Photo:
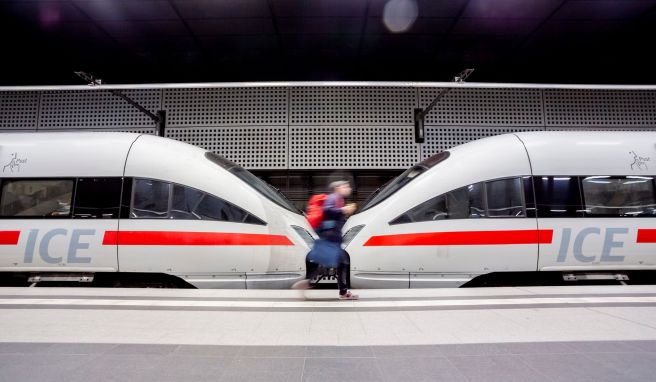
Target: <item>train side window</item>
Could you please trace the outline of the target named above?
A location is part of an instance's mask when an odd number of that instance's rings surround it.
[[[131,217],[136,218],[167,218],[169,209],[169,196],[171,185],[170,183],[148,179],[135,179],[133,183],[133,197],[132,202]]]
[[[468,208],[469,208],[468,218],[480,218],[486,216],[485,197],[485,184],[482,182],[478,183],[467,186],[469,202]]]
[[[536,176],[534,179],[534,186],[537,208],[537,214],[539,218],[552,217],[579,217],[583,216],[583,210],[579,185],[578,177],[572,176]]]
[[[6,180],[2,182],[2,189],[0,193],[0,217],[30,217],[53,218],[69,218],[71,215],[71,207],[75,180],[70,179],[54,180],[47,180]]]
[[[484,187],[484,183],[479,183],[463,187],[438,196],[418,205],[390,222],[390,224],[399,224],[415,222],[432,221],[446,219],[480,218],[485,216],[484,195],[483,191]]]
[[[222,199],[199,190],[181,185],[172,184],[171,205],[168,216],[170,219],[191,220],[210,220],[265,225],[266,223],[244,210]]]
[[[656,201],[654,195],[654,188],[653,177],[641,176],[614,177],[608,176],[588,176],[581,181],[585,205],[585,215],[593,217],[640,216],[656,216]]]
[[[490,181],[486,183],[487,211],[489,217],[522,217],[526,216],[524,206],[522,185],[520,177]]]
[[[203,199],[204,193],[198,190],[192,188],[179,185],[173,185],[173,191],[170,218],[175,219],[193,219],[197,220],[203,218],[194,212],[194,211],[201,201]]]
[[[204,194],[204,195],[193,212],[203,220],[212,220],[242,223],[265,225],[265,223],[242,209],[226,201],[208,194]]]
[[[75,201],[73,209],[73,218],[117,219],[119,215],[120,202],[122,182],[122,178],[80,178],[77,182],[77,186],[75,194]]]

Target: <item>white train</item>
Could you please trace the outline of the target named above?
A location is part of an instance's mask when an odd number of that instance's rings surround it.
[[[124,274],[169,275],[201,288],[285,288],[305,276],[305,257],[313,240],[314,233],[302,214],[278,192],[242,168],[211,152],[180,142],[148,135],[94,132],[90,133],[0,133],[0,271],[4,274],[29,274],[32,280],[90,280],[95,277]]]
[[[534,276],[552,274],[568,279],[625,278],[630,271],[656,269],[656,197],[654,191],[654,177],[656,173],[656,132],[528,132],[491,137],[466,144],[436,155],[409,169],[374,195],[360,212],[350,218],[344,228],[345,247],[351,257],[351,280],[354,287],[423,287],[460,286],[482,275],[501,274],[505,272],[533,272]]]

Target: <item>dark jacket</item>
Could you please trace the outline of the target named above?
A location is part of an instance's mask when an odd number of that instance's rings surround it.
[[[342,244],[342,229],[346,221],[344,214],[341,209],[344,205],[344,201],[343,197],[336,193],[331,193],[326,199],[323,206],[323,220],[317,232],[320,238],[339,243]]]

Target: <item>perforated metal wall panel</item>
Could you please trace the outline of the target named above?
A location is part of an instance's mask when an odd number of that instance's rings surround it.
[[[413,126],[406,126],[290,126],[290,168],[297,169],[341,168],[362,169],[367,168],[388,169],[396,169],[409,167],[419,161],[419,145],[414,142]]]
[[[617,90],[554,90],[548,89],[544,91],[545,107],[545,117],[547,126],[606,126],[610,127],[625,126],[656,126],[656,92],[652,91]]]
[[[539,131],[545,129],[542,127],[526,127],[512,128],[492,127],[488,128],[482,127],[444,127],[430,126],[426,128],[426,142],[422,147],[422,159],[424,159],[455,146],[486,137],[516,132],[527,131]]]
[[[587,131],[591,132],[610,131],[656,131],[656,126],[648,126],[646,127],[548,127],[544,130],[549,131]]]
[[[257,125],[266,126],[287,124],[288,107],[288,88],[256,88],[244,87],[246,88],[166,89],[164,95],[164,107],[167,112],[168,125],[174,127],[218,126]]]
[[[130,89],[122,91],[153,112],[163,108],[167,113],[167,136],[215,151],[250,169],[402,169],[442,150],[476,139],[509,132],[533,130],[656,130],[656,91],[628,89],[556,89],[536,86],[492,88],[482,87],[456,88],[439,101],[426,120],[426,144],[414,144],[413,109],[419,105],[426,107],[441,88],[409,84],[398,87],[389,84],[354,86],[291,84],[283,86],[239,85],[195,87],[182,88],[163,86],[156,89]],[[24,130],[54,131],[77,130],[125,131],[156,134],[155,122],[124,100],[106,90],[48,89],[31,88],[24,91],[9,88],[0,91],[0,131]]]
[[[413,110],[416,106],[416,90],[412,88],[360,87],[298,87],[291,88],[290,111],[290,124],[306,126],[315,125],[388,125],[413,124]]]
[[[461,89],[454,89],[444,96],[427,115],[425,123],[429,125],[470,126],[544,126],[541,91],[537,89],[483,89],[463,88]],[[421,107],[427,107],[441,89],[437,88],[424,88],[419,90]]]
[[[246,168],[253,169],[287,169],[287,126],[260,126],[258,127],[237,127],[231,128],[227,127],[189,128],[170,128],[165,131],[167,137],[195,145],[214,152],[223,156]]]
[[[13,130],[32,130],[36,129],[37,125],[39,102],[39,92],[26,92],[18,91],[16,92],[0,92],[0,129]]]
[[[40,129],[106,128],[153,127],[154,123],[149,117],[121,98],[107,91],[88,90],[90,91],[43,91],[41,101]],[[122,92],[147,109],[154,113],[160,108],[161,90],[126,90]]]

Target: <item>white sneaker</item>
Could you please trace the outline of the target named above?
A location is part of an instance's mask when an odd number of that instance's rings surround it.
[[[357,300],[359,299],[359,295],[353,294],[350,290],[346,290],[348,291],[344,294],[339,296],[339,299],[342,300]]]
[[[310,289],[311,286],[310,281],[311,280],[306,279],[295,282],[291,287],[291,289],[302,290]]]

